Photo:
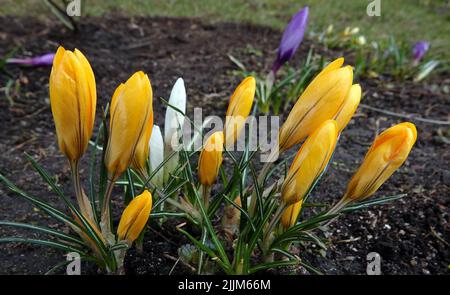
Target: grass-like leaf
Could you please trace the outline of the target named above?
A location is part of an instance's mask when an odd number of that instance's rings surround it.
[[[26,154],[27,157],[31,163],[33,167],[50,186],[52,189],[68,207],[75,216],[81,221],[82,225],[81,230],[87,234],[95,243],[98,247],[102,255],[106,258],[108,257],[107,250],[106,246],[96,232],[92,227],[90,223],[84,216],[71,202],[64,194],[44,169],[44,168],[37,163],[30,155]]]
[[[45,227],[34,225],[23,223],[4,221],[0,221],[0,225],[16,227],[21,228],[31,229],[32,230],[37,231],[54,236],[58,238],[84,247],[85,246],[84,242],[76,238],[58,231]]]
[[[20,243],[33,244],[45,246],[57,249],[63,250],[67,252],[75,252],[79,253],[83,255],[86,254],[82,249],[77,248],[70,245],[64,244],[60,242],[50,241],[37,239],[33,239],[17,237],[8,237],[4,238],[0,238],[0,243],[16,243],[14,242]]]
[[[268,263],[265,263],[259,264],[252,268],[250,268],[249,273],[252,274],[263,270],[272,269],[285,266],[297,265],[301,262],[298,260],[288,260],[286,261],[276,261]]]

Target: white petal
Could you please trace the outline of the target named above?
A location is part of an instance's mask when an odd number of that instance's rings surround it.
[[[165,120],[164,140],[167,146],[170,142],[178,143],[179,135],[178,129],[182,128],[184,121],[184,116],[177,111],[172,108],[173,107],[168,106],[166,111]],[[182,78],[178,78],[172,89],[169,101],[169,104],[184,113],[186,112],[186,92],[184,82]],[[174,139],[174,134],[176,135]]]
[[[162,135],[159,126],[155,125],[154,124],[151,137],[149,143],[149,154],[150,174],[163,162],[164,158],[164,144]],[[164,167],[161,167],[152,179],[152,183],[159,188],[163,187]]]

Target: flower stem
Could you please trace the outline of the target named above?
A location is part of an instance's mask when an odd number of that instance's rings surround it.
[[[100,225],[102,233],[106,239],[107,239],[110,244],[114,244],[114,236],[112,233],[111,229],[110,210],[110,199],[111,195],[115,182],[113,181],[108,180],[108,181],[105,194],[103,200],[102,209],[101,220]]]
[[[93,222],[94,218],[91,204],[83,192],[81,185],[80,176],[79,172],[78,161],[70,161],[70,165],[72,178],[73,183],[76,197],[81,213],[87,218],[89,218]]]
[[[273,237],[272,233],[274,229],[282,215],[282,214],[287,206],[283,201],[280,205],[266,228],[263,238],[262,248],[265,262],[272,262],[273,260],[273,255],[270,255],[269,250],[270,245],[272,241],[272,237]]]
[[[211,186],[207,185],[202,185],[202,194],[204,206],[206,210],[207,210],[209,206],[209,202],[211,190]]]

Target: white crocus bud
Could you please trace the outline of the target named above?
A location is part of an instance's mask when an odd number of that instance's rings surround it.
[[[159,126],[155,125],[154,124],[151,137],[149,143],[149,155],[150,175],[160,166],[164,159],[164,144],[162,134],[160,130]],[[161,167],[156,173],[153,177],[151,181],[157,188],[162,188],[164,179],[164,167]]]
[[[169,157],[174,151],[178,151],[181,147],[179,142],[182,135],[182,128],[184,121],[184,114],[186,111],[186,92],[184,82],[182,78],[178,78],[172,89],[169,101],[169,105],[166,112],[165,121],[164,140],[165,146],[164,153],[165,157]],[[166,163],[164,171],[164,181],[167,182],[171,173],[175,169],[178,164],[179,155],[176,153]],[[182,115],[179,111],[183,112]]]

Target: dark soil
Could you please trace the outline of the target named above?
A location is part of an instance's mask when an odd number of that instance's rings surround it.
[[[148,73],[152,83],[155,98],[169,96],[170,90],[177,77],[183,76],[187,87],[189,113],[195,107],[204,107],[204,113],[224,115],[228,98],[240,79],[229,74],[235,68],[226,55],[231,54],[239,59],[250,69],[261,72],[268,69],[273,57],[281,34],[269,28],[231,24],[207,24],[197,20],[157,18],[129,18],[116,16],[99,18],[82,18],[79,34],[73,35],[58,23],[34,19],[0,18],[0,56],[4,56],[18,45],[20,55],[35,55],[55,51],[59,43],[69,49],[78,48],[88,57],[96,75],[98,94],[98,116],[102,107],[109,100],[116,86],[139,69]],[[364,274],[366,270],[366,254],[377,251],[382,257],[382,274],[448,274],[450,261],[449,196],[450,177],[448,140],[449,130],[447,126],[415,122],[418,128],[418,141],[405,165],[389,179],[376,196],[408,193],[408,197],[387,205],[374,207],[348,215],[331,226],[329,250],[324,254],[312,246],[299,248],[300,255],[327,274]],[[7,67],[8,71],[20,85],[19,93],[13,93],[14,105],[9,104],[4,91],[0,91],[0,171],[26,191],[62,208],[62,204],[27,163],[23,152],[28,152],[52,173],[67,193],[71,194],[68,164],[57,148],[48,95],[48,81],[50,67],[30,68]],[[448,120],[450,112],[449,75],[442,75],[425,83],[397,82],[386,78],[375,80],[358,80],[364,90],[363,103],[386,110],[441,120]],[[401,120],[381,113],[359,108],[358,112],[341,137],[332,166],[311,198],[318,202],[336,202],[342,194],[349,179],[362,159],[376,133]],[[162,226],[152,223],[147,231],[143,254],[130,249],[125,264],[127,273],[148,274],[168,274],[178,258],[177,247],[187,241],[174,228],[176,220]],[[18,244],[0,244],[0,274],[32,274],[43,273],[65,258],[62,252],[41,247]],[[0,185],[0,220],[28,222],[59,228],[63,227]],[[18,235],[33,237],[38,235],[1,226],[0,237]],[[162,125],[165,107],[155,99],[155,123]],[[344,54],[336,50],[323,49],[315,45],[328,60]],[[296,55],[297,60],[306,55],[308,48],[314,45],[307,39]],[[179,262],[173,273],[189,273],[190,269]],[[120,192],[116,192],[115,205],[121,207]],[[0,75],[0,85],[6,85],[7,75]],[[95,267],[89,266],[85,272],[95,274]]]

